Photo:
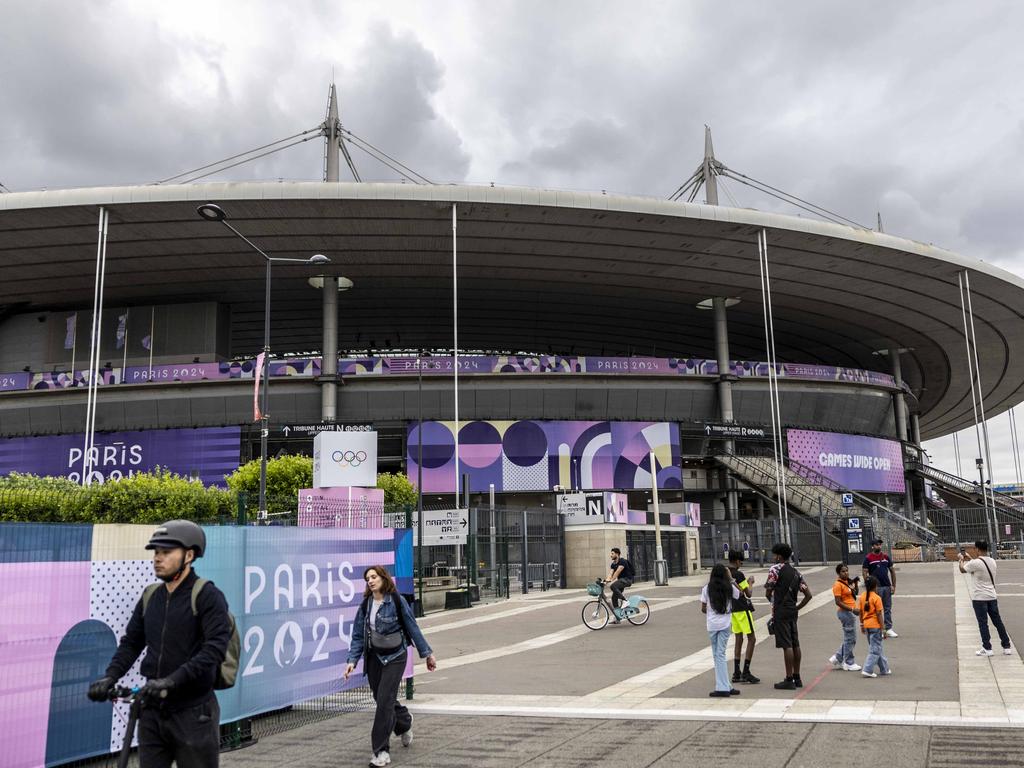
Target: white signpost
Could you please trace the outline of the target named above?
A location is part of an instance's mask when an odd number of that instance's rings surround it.
[[[469,511],[465,509],[447,509],[443,510],[423,510],[423,546],[429,546],[466,544],[469,530]],[[418,533],[419,527],[416,513],[414,511],[412,526],[414,533],[414,542],[418,545]]]

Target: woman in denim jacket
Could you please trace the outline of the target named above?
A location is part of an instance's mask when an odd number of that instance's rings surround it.
[[[363,601],[355,617],[348,657],[343,679],[347,680],[360,658],[364,658],[364,671],[376,703],[376,711],[371,734],[372,755],[369,766],[376,768],[390,764],[390,735],[394,731],[405,748],[412,743],[412,715],[406,707],[398,702],[398,693],[406,663],[408,645],[410,640],[426,663],[428,671],[436,670],[436,660],[407,603],[397,591],[393,580],[385,568],[378,565],[366,569],[363,576],[366,583]],[[400,621],[398,611],[402,612]]]

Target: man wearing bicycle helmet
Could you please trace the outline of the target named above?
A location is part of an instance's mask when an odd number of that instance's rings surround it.
[[[621,551],[617,546],[610,549],[611,562],[607,579],[612,595],[612,602],[614,614],[613,621],[617,624],[621,622],[622,616],[620,604],[624,599],[623,590],[632,585],[635,574],[634,566],[626,559],[621,556]]]
[[[90,685],[88,697],[95,701],[106,701],[114,685],[132,666],[145,649],[146,653],[140,668],[147,681],[141,692],[146,702],[140,715],[138,736],[141,764],[149,768],[169,766],[174,762],[181,768],[205,768],[219,765],[219,707],[214,691],[218,668],[225,658],[231,630],[226,597],[212,582],[204,582],[193,600],[193,586],[198,578],[192,567],[195,560],[204,555],[206,544],[204,531],[192,521],[172,520],[155,530],[145,548],[153,551],[154,574],[163,583],[149,588],[138,602],[104,676]]]

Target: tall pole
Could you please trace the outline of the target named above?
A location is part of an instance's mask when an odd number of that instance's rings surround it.
[[[418,604],[422,610],[423,590],[423,567],[422,563],[423,541],[423,501],[422,478],[423,450],[423,419],[422,396],[422,348],[418,353],[417,361],[418,377],[418,429],[417,488],[417,552],[418,592]]]
[[[655,573],[655,581],[658,586],[668,585],[667,563],[664,559],[661,534],[660,513],[657,478],[657,462],[655,453],[652,449],[649,456],[652,484],[652,495],[654,512],[656,552]]]
[[[266,266],[265,277],[264,336],[262,378],[263,378],[263,389],[261,395],[261,456],[259,490],[259,507],[258,516],[261,521],[266,521],[268,516],[266,493],[269,425],[268,403],[269,381],[270,339],[270,325],[272,262],[268,257],[265,261]]]
[[[729,355],[726,301],[725,297],[713,297],[712,304],[714,315],[714,334],[716,354],[718,366],[718,387],[720,416],[724,424],[733,424],[734,416]],[[726,497],[726,518],[729,522],[730,535],[731,541],[737,541],[739,534],[738,494],[735,488],[735,481],[727,471],[725,475]],[[735,442],[728,439],[725,443],[725,451],[732,455],[735,451]]]
[[[453,263],[453,348],[454,414],[454,431],[455,493],[455,509],[460,509],[459,502],[460,474],[459,449],[459,427],[458,374],[458,306],[457,271],[457,206],[453,202],[452,209],[452,241]]]
[[[784,450],[776,366],[774,329],[768,261],[766,231],[762,229],[758,236],[759,258],[765,332],[769,372],[769,390],[772,426],[774,432],[773,447],[776,464],[776,486],[779,499],[780,519],[783,542],[790,543],[787,494],[784,460]]]
[[[324,275],[322,286],[323,295],[322,299],[323,329],[321,372],[321,420],[325,422],[337,421],[337,335],[338,331],[337,304],[338,282],[337,278]],[[338,182],[340,178],[340,163],[339,156],[340,124],[335,86],[332,82],[329,92],[329,101],[327,118],[322,128],[325,137],[326,149],[325,182]]]
[[[974,358],[974,366],[978,384],[977,393],[985,455],[987,464],[988,490],[992,515],[992,533],[998,536],[998,523],[994,492],[993,465],[990,449],[990,444],[984,405],[984,398],[974,321],[972,296],[970,285],[969,272],[965,269],[963,273],[967,299],[967,309],[970,325],[971,338]],[[992,546],[997,544],[995,537],[990,539]]]
[[[968,303],[965,294],[965,271],[960,271],[958,275],[964,333],[968,362],[970,387],[978,451],[976,462],[979,472],[980,485],[979,490],[982,496],[987,528],[991,540],[992,534],[991,521],[989,511],[989,498],[985,488],[983,466],[984,460],[980,425],[984,417],[979,417],[978,400],[978,393],[975,386],[977,356],[972,354],[972,335],[969,328],[968,319]],[[980,390],[980,377],[976,388]]]

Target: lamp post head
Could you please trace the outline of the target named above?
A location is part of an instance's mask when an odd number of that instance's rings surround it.
[[[227,215],[219,205],[208,203],[198,206],[196,210],[199,216],[209,221],[219,222],[226,221]]]
[[[307,262],[312,265],[320,265],[330,263],[330,259],[322,254],[315,254],[308,259]]]

